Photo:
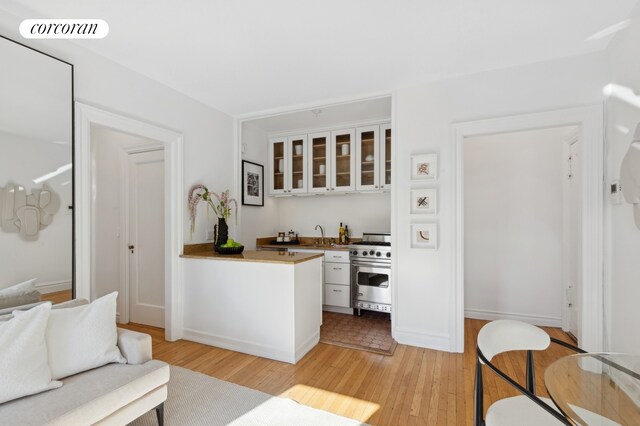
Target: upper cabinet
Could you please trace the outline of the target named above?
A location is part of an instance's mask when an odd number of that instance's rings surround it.
[[[283,195],[307,192],[307,135],[294,136],[275,138],[271,138],[269,142],[269,151],[271,171],[270,195]]]
[[[391,125],[387,123],[360,127],[290,136],[271,138],[269,142],[270,170],[271,178],[270,195],[318,194],[360,192],[390,190],[391,186]]]
[[[379,165],[380,161],[379,131],[379,126],[356,127],[356,188],[358,191],[367,190],[375,190],[379,189],[380,185],[379,181],[380,169]]]
[[[331,132],[331,163],[332,167],[331,176],[331,191],[340,192],[352,192],[355,188],[355,181],[354,177],[355,165],[354,141],[355,137],[355,129],[345,129]]]
[[[307,189],[309,193],[327,193],[331,188],[331,184],[332,168],[330,151],[331,143],[331,136],[330,132],[321,132],[308,135],[308,167],[309,179]]]
[[[380,189],[390,190],[391,186],[391,180],[392,140],[392,134],[391,123],[380,125],[380,161],[379,165],[380,169]]]

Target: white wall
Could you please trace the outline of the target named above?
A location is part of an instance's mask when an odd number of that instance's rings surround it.
[[[408,168],[396,167],[393,179],[392,217],[394,238],[393,275],[396,291],[394,322],[394,336],[401,343],[449,350],[453,315],[452,293],[453,281],[453,225],[455,218],[452,199],[452,178],[456,172],[451,167],[451,127],[452,123],[531,112],[543,111],[602,102],[602,88],[608,83],[608,72],[605,52],[483,73],[430,84],[401,88],[396,91],[393,120],[396,145],[396,164],[409,164],[411,153],[439,152],[439,178],[437,184],[439,191],[439,248],[436,252],[410,248],[410,234],[409,193],[412,186]]]
[[[610,351],[640,353],[640,342],[637,338],[637,330],[640,323],[640,310],[637,305],[640,300],[640,263],[638,257],[640,250],[640,230],[634,225],[632,205],[623,201],[623,204],[610,206],[609,214],[610,218],[609,241],[611,247],[608,266],[605,277],[607,299],[605,305],[608,329],[607,344]],[[621,161],[629,146],[636,126],[640,121],[640,58],[637,53],[640,42],[640,5],[632,15],[632,25],[617,36],[610,46],[610,58],[614,84],[630,89],[628,97],[615,95],[608,100],[607,105],[608,118],[607,135],[607,175],[609,180],[619,178]]]
[[[563,151],[567,132],[566,128],[546,129],[467,138],[464,142],[464,169],[465,317],[487,319],[505,318],[523,320],[538,325],[562,327],[563,277],[563,222],[565,166]]]

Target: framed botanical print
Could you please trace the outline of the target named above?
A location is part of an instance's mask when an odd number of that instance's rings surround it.
[[[434,188],[430,188],[426,189],[415,189],[410,191],[411,201],[411,208],[410,210],[411,214],[422,214],[435,215],[437,212],[437,190]]]
[[[248,161],[242,160],[242,204],[250,206],[264,206],[264,168],[262,165]]]
[[[437,180],[437,175],[438,163],[437,165],[438,156],[435,152],[430,154],[420,154],[412,155],[411,160],[411,180]]]

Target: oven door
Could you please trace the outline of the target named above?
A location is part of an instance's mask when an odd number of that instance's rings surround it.
[[[391,305],[390,270],[389,266],[375,266],[356,263],[352,265],[352,288],[354,301],[362,301],[385,304]]]

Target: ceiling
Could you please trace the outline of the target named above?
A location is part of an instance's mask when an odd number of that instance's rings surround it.
[[[103,40],[82,40],[79,44],[224,112],[235,115],[389,91],[397,87],[459,75],[588,53],[605,48],[611,36],[587,40],[591,36],[626,19],[638,0],[520,0],[516,1],[496,0],[321,0],[185,0],[82,0],[0,0],[0,7],[21,17],[96,18],[107,20],[110,27],[109,35]]]

